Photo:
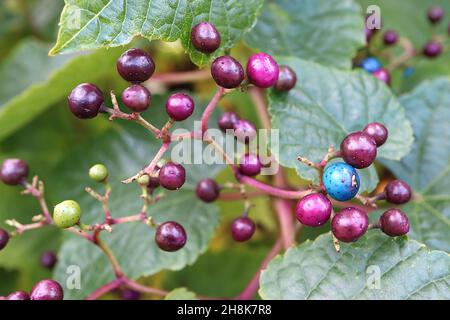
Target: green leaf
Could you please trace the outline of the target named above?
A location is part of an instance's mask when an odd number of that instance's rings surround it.
[[[193,48],[190,41],[190,33],[192,26],[202,21],[208,21],[215,25],[221,34],[222,41],[221,47],[212,55],[216,56],[231,48],[242,36],[246,32],[252,28],[255,23],[258,12],[263,3],[263,0],[248,0],[244,1],[232,0],[135,0],[107,1],[67,0],[66,5],[61,15],[60,28],[57,43],[49,54],[65,53],[94,48],[121,46],[130,42],[134,37],[139,35],[151,40],[173,41],[180,39],[194,63],[200,66],[205,64],[213,57],[208,55],[202,54]]]
[[[165,300],[197,300],[195,293],[192,292],[185,288],[178,288],[173,290],[166,295]]]
[[[317,181],[317,174],[314,170],[296,160],[301,155],[313,161],[320,161],[331,144],[338,148],[343,138],[350,132],[362,130],[368,122],[377,121],[384,123],[389,131],[389,140],[383,146],[378,149],[378,157],[386,159],[400,159],[408,153],[413,142],[412,129],[403,109],[395,97],[385,85],[380,81],[363,71],[341,71],[321,66],[317,64],[294,58],[285,58],[280,61],[290,66],[296,71],[298,78],[297,86],[287,94],[271,91],[269,95],[269,110],[272,116],[273,127],[280,130],[279,152],[279,158],[282,165],[296,169],[300,176],[310,180]],[[362,184],[362,190],[372,190],[377,184],[377,175],[373,167],[360,171]]]
[[[267,1],[262,13],[254,30],[246,36],[246,42],[252,47],[277,56],[290,56],[318,62],[323,64],[347,69],[351,67],[351,60],[357,50],[365,44],[364,32],[363,15],[358,4],[351,0],[300,0],[294,1],[288,0]]]
[[[26,40],[20,43],[0,67],[0,78],[2,82],[0,89],[0,140],[24,125],[51,106],[68,95],[75,86],[82,82],[93,82],[109,74],[113,70],[115,61],[120,54],[119,50],[106,51],[102,50],[88,55],[48,57],[48,45],[32,40]]]
[[[409,215],[411,228],[410,236],[428,245],[429,247],[450,252],[450,133],[449,129],[450,117],[449,107],[450,103],[450,81],[447,77],[435,80],[426,82],[419,86],[412,92],[401,97],[400,100],[406,109],[407,115],[413,125],[416,141],[410,154],[399,162],[384,162],[395,174],[399,178],[409,183],[415,194],[414,200],[402,209]]]
[[[265,299],[353,299],[386,300],[421,299],[427,300],[436,299],[448,300],[450,296],[450,255],[440,251],[431,251],[425,246],[417,242],[402,237],[394,238],[387,237],[377,230],[373,230],[354,244],[342,244],[341,252],[336,252],[329,233],[321,236],[313,242],[309,242],[289,250],[282,256],[276,257],[261,274],[259,294]]]

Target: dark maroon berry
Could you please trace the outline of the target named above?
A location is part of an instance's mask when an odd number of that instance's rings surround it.
[[[398,40],[398,36],[396,32],[392,30],[389,30],[385,32],[383,36],[383,40],[386,45],[391,45],[395,44]]]
[[[268,88],[273,86],[276,84],[279,77],[279,68],[277,62],[269,55],[265,53],[258,53],[252,55],[249,57],[246,70],[247,70],[247,76],[250,82],[256,86],[262,88]]]
[[[43,267],[48,269],[52,269],[55,265],[57,261],[57,257],[55,253],[51,251],[46,251],[41,255],[40,260],[40,262]]]
[[[128,50],[122,54],[119,58],[117,62],[117,69],[122,78],[128,81],[135,83],[139,83],[148,80],[153,74],[155,70],[155,64],[152,58],[144,51],[138,48],[134,48]]]
[[[141,296],[140,292],[130,289],[125,289],[121,292],[121,296],[122,300],[139,300]]]
[[[5,298],[8,300],[30,300],[30,296],[27,292],[21,291],[17,291],[10,294]]]
[[[231,233],[234,240],[239,242],[243,242],[247,241],[252,237],[254,233],[256,228],[255,224],[251,219],[246,216],[242,217],[240,217],[234,220],[231,225]]]
[[[239,172],[244,175],[247,176],[254,176],[258,175],[261,171],[261,163],[259,157],[256,155],[247,153],[242,157],[240,161]]]
[[[295,87],[297,81],[297,77],[295,71],[289,67],[282,64],[279,68],[279,76],[277,81],[275,87],[276,90],[282,92],[288,91]]]
[[[409,231],[409,221],[407,216],[400,210],[394,208],[388,210],[382,214],[379,221],[380,227],[383,232],[388,235],[392,237],[401,236],[407,234]]]
[[[386,127],[382,124],[378,122],[372,122],[374,123],[370,123],[364,128],[363,132],[365,133],[374,139],[376,143],[377,147],[379,147],[383,145],[386,141],[388,137],[388,131]]]
[[[235,136],[239,141],[247,143],[251,141],[256,138],[257,133],[255,125],[251,122],[247,120],[241,119],[235,123],[233,128],[234,130],[234,134]]]
[[[182,226],[176,222],[172,221],[168,221],[158,226],[155,236],[155,240],[159,248],[162,250],[170,252],[176,251],[182,248],[186,244],[187,238],[186,232]]]
[[[9,234],[4,229],[0,229],[0,249],[1,251],[4,247],[5,248],[9,241]]]
[[[244,71],[241,64],[236,60],[230,56],[221,56],[214,60],[211,66],[211,74],[216,83],[221,87],[230,89],[238,87],[244,79]]]
[[[46,279],[39,282],[34,286],[31,292],[30,297],[31,300],[63,300],[63,296],[64,296],[62,287],[59,283],[55,281],[50,279]]]
[[[332,205],[329,199],[325,195],[318,193],[314,193],[306,196],[298,201],[296,208],[296,217],[302,224],[313,227],[317,227],[322,225],[328,221],[330,217],[332,210]]]
[[[339,240],[345,242],[353,242],[359,239],[363,235],[364,235],[368,228],[369,220],[367,214],[363,211],[357,208],[350,207],[342,209],[338,214],[336,214],[332,220],[332,231],[335,237]]]
[[[196,193],[198,197],[202,200],[207,203],[212,202],[218,198],[220,194],[220,189],[217,183],[212,179],[204,179],[200,181],[199,181],[196,188]]]
[[[428,57],[433,58],[437,57],[441,54],[442,50],[442,45],[438,42],[434,41],[430,41],[424,46],[423,50],[423,54]]]
[[[75,116],[81,119],[88,119],[96,117],[104,101],[103,94],[99,88],[93,84],[87,83],[82,83],[73,89],[68,97],[68,104],[71,111]]]
[[[444,14],[444,12],[443,8],[439,7],[432,7],[428,10],[427,15],[428,19],[431,23],[435,24],[439,22],[442,18]]]
[[[385,188],[386,200],[391,203],[398,204],[402,204],[406,203],[411,199],[412,193],[410,186],[408,184],[401,180],[393,180],[387,184]]]
[[[346,136],[342,142],[340,146],[341,153],[342,157],[346,163],[356,168],[360,169],[365,168],[371,165],[374,161],[376,157],[377,153],[377,146],[375,140],[370,136],[365,133],[361,132],[353,132]]]
[[[147,189],[150,191],[152,191],[160,186],[159,178],[159,174],[158,172],[158,176],[151,176],[149,177],[149,181],[147,185]]]
[[[131,110],[135,112],[142,112],[147,110],[150,105],[151,101],[151,94],[148,89],[138,84],[134,84],[124,90],[122,94],[122,100],[125,106]]]
[[[175,190],[180,188],[185,182],[185,170],[183,166],[172,162],[169,162],[162,167],[159,172],[159,181],[160,185],[169,190]]]
[[[192,28],[191,33],[191,41],[193,45],[198,51],[209,54],[216,50],[220,47],[221,39],[220,34],[213,24],[207,22],[200,22]]]
[[[382,81],[387,85],[390,86],[391,82],[391,77],[389,71],[385,69],[382,68],[378,70],[373,72],[372,74],[377,78]]]
[[[28,176],[29,171],[28,166],[24,160],[18,159],[5,159],[2,164],[0,171],[0,180],[4,183],[8,185],[18,185],[24,182]]]
[[[218,122],[218,126],[221,130],[225,132],[228,129],[234,129],[234,125],[237,123],[240,118],[239,117],[236,113],[232,112],[225,112],[219,117]]]
[[[193,100],[189,95],[182,93],[175,93],[168,98],[166,102],[166,111],[171,118],[176,121],[182,121],[186,119],[191,116],[195,108],[195,104]]]

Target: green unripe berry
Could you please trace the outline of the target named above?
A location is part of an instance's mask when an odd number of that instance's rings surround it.
[[[95,181],[97,182],[101,182],[105,181],[108,176],[108,171],[107,167],[102,164],[97,164],[93,166],[92,166],[89,171],[89,177]]]
[[[149,182],[150,181],[150,177],[147,175],[145,174],[141,176],[137,179],[137,183],[142,186],[146,186]]]
[[[53,214],[53,218],[55,225],[61,228],[67,228],[71,227],[75,225],[79,222],[81,215],[81,209],[79,205],[76,201],[71,200],[67,200],[62,202],[55,206]]]

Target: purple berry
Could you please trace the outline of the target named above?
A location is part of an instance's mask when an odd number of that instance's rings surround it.
[[[24,160],[18,159],[5,159],[2,164],[0,171],[0,180],[4,183],[8,185],[18,185],[24,182],[28,176],[29,171],[28,166]]]
[[[162,167],[159,172],[159,181],[160,185],[169,190],[175,190],[180,188],[185,182],[185,170],[183,166],[172,162],[169,162]]]
[[[55,253],[51,251],[46,251],[41,255],[40,260],[40,262],[43,267],[48,269],[52,269],[55,265],[57,261],[57,257]]]
[[[182,93],[175,93],[168,98],[166,102],[166,111],[171,118],[176,121],[182,121],[186,119],[191,116],[195,108],[195,104],[193,100],[189,95]]]
[[[0,229],[0,249],[1,251],[4,247],[5,248],[9,241],[9,237],[10,239],[8,232],[7,233],[4,229]]]
[[[134,84],[124,90],[122,94],[122,100],[125,106],[135,112],[142,112],[148,109],[150,105],[151,101],[151,94],[148,89],[138,84]]]
[[[325,195],[318,193],[314,193],[306,196],[298,201],[296,208],[296,216],[299,221],[303,224],[312,227],[317,227],[322,225],[328,221],[330,217],[332,210],[332,205],[329,199]]]
[[[216,83],[221,87],[230,89],[238,87],[244,79],[244,71],[241,64],[236,60],[230,56],[221,56],[214,60],[211,66],[211,74]]]
[[[30,300],[30,296],[27,292],[21,291],[17,291],[10,294],[6,297],[6,300]]]
[[[256,138],[257,133],[255,125],[251,122],[247,120],[241,119],[239,119],[234,125],[233,127],[235,136],[239,141],[247,143],[251,141]]]
[[[386,46],[387,45],[391,45],[395,44],[398,40],[398,35],[395,31],[391,30],[389,30],[385,32],[383,36],[383,40]]]
[[[252,54],[248,60],[246,71],[249,81],[256,86],[262,88],[268,88],[273,86],[276,84],[279,77],[279,69],[278,65],[274,59],[269,55],[265,53]]]
[[[378,122],[372,122],[374,123],[370,123],[364,128],[363,132],[365,133],[374,139],[376,143],[377,147],[379,147],[383,145],[386,141],[388,137],[388,131],[386,127],[382,124]]]
[[[379,221],[380,227],[383,232],[388,235],[392,237],[401,236],[407,234],[409,231],[409,221],[407,216],[400,210],[394,208],[388,210],[382,214]]]
[[[232,112],[225,112],[219,117],[218,122],[218,126],[221,130],[225,132],[228,129],[234,129],[234,125],[237,123],[240,118],[239,117],[236,113]]]
[[[375,140],[370,136],[365,133],[361,132],[353,132],[346,136],[342,142],[340,146],[341,153],[342,157],[346,163],[356,168],[360,169],[368,167],[373,163],[376,157],[377,153],[377,146]]]
[[[353,242],[359,239],[363,235],[364,235],[368,228],[369,220],[367,214],[363,211],[357,208],[349,207],[341,210],[332,220],[332,231],[335,237],[339,240],[345,242]]]
[[[88,119],[96,117],[104,101],[103,94],[99,88],[93,84],[89,83],[82,83],[73,89],[68,97],[68,104],[71,111],[75,116],[81,119]]]
[[[428,57],[430,58],[434,58],[439,56],[441,54],[442,50],[442,45],[438,42],[434,41],[430,41],[424,46],[423,50],[423,54]]]
[[[244,175],[247,176],[254,176],[258,175],[261,171],[261,163],[259,158],[257,155],[248,153],[244,155],[243,155],[240,161],[239,172]]]
[[[279,68],[279,76],[275,86],[275,89],[280,92],[285,92],[290,90],[295,87],[297,81],[297,77],[295,71],[289,67],[282,64]]]
[[[121,292],[121,296],[122,300],[139,300],[141,295],[140,292],[130,289],[125,289]]]
[[[231,233],[234,240],[239,242],[243,242],[247,241],[252,237],[254,233],[256,228],[255,224],[251,219],[246,216],[244,216],[236,219],[232,222],[231,227]]]
[[[124,79],[130,82],[139,83],[148,80],[153,74],[155,70],[155,64],[152,58],[144,51],[138,48],[132,48],[123,53],[119,58],[117,62],[117,70],[122,77]]]
[[[149,177],[149,181],[147,185],[147,189],[150,191],[152,191],[160,186],[159,177],[159,173],[158,176],[151,176]]]
[[[411,199],[412,193],[410,186],[408,184],[401,180],[393,180],[386,185],[385,190],[385,196],[387,201],[391,203],[398,204],[402,204],[406,203]]]
[[[391,79],[389,71],[385,69],[382,68],[374,72],[373,73],[374,76],[385,83],[386,85],[390,86],[391,82]]]
[[[159,248],[162,250],[170,252],[176,251],[182,248],[186,244],[187,238],[186,232],[182,226],[176,222],[172,221],[168,221],[158,226],[156,232],[155,236],[155,240]]]
[[[196,188],[196,195],[202,200],[207,203],[212,202],[218,198],[220,194],[220,189],[216,182],[212,179],[204,179],[200,181],[199,181]]]
[[[433,24],[435,24],[439,22],[442,18],[444,14],[444,10],[440,7],[432,7],[428,10],[427,14],[428,20]]]
[[[206,22],[200,22],[192,28],[191,33],[191,41],[193,45],[198,51],[209,54],[213,52],[219,48],[221,43],[221,39],[220,34],[213,24]]]
[[[30,297],[31,300],[63,300],[63,296],[64,296],[62,287],[59,283],[55,281],[50,279],[46,279],[39,282],[34,286],[31,292]]]

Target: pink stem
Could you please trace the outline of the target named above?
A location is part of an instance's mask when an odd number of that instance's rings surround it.
[[[148,174],[152,174],[159,160],[161,159],[164,154],[168,149],[170,145],[170,141],[164,141],[160,149],[151,162],[144,170],[144,172]]]
[[[285,251],[295,243],[295,234],[293,217],[292,210],[292,205],[291,201],[284,199],[274,199],[274,206],[277,213],[281,231],[281,236],[283,240],[283,244]],[[287,182],[284,175],[284,172],[281,167],[274,178],[274,184],[276,187],[283,188],[287,186]]]
[[[99,298],[105,294],[114,290],[121,286],[123,282],[123,278],[117,278],[97,289],[86,298],[86,300],[95,300]]]
[[[313,192],[309,189],[307,190],[299,190],[295,191],[287,190],[275,187],[259,181],[250,177],[246,176],[239,176],[238,181],[245,184],[265,192],[270,195],[281,198],[288,199],[299,199]]]
[[[168,294],[168,292],[166,291],[155,288],[145,286],[127,278],[123,278],[123,281],[124,285],[131,289],[144,293],[154,294],[155,295],[164,296]]]
[[[256,107],[259,118],[262,126],[266,129],[270,129],[271,127],[271,120],[269,115],[267,111],[267,105],[264,97],[263,92],[260,88],[255,87],[251,87],[249,90],[251,98],[253,101]]]
[[[190,71],[181,72],[163,73],[153,75],[149,82],[154,82],[152,81],[160,82],[168,84],[173,84],[182,83],[195,82],[210,79],[211,76],[210,71],[207,67],[206,69]]]
[[[219,87],[217,91],[205,109],[202,115],[201,120],[201,136],[202,138],[208,128],[208,122],[211,115],[225,91],[224,87]]]

